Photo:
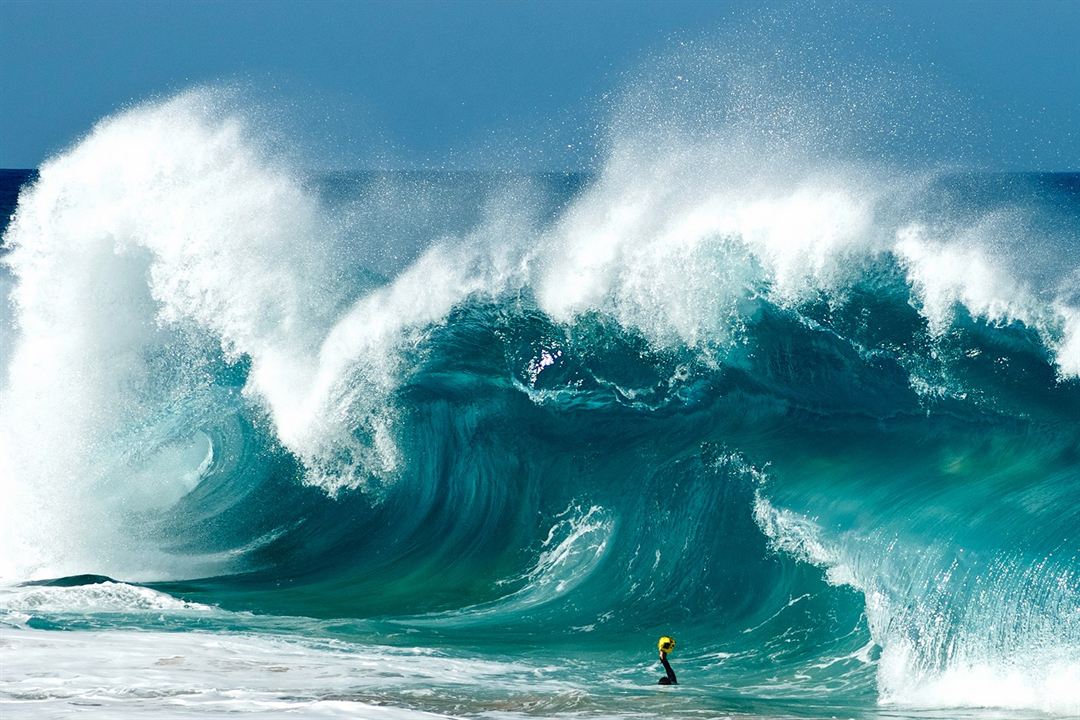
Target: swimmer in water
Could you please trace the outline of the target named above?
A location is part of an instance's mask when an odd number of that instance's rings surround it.
[[[661,638],[658,644],[659,652],[659,657],[666,673],[666,677],[661,677],[658,681],[658,685],[678,685],[676,676],[667,659],[667,654],[674,649],[675,645],[674,639],[666,636]]]

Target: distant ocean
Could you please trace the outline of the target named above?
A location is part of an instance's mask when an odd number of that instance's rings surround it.
[[[0,491],[0,712],[5,718],[259,716],[398,718],[1074,718],[1080,715],[1080,174],[889,170],[852,163],[732,161],[709,146],[617,148],[595,173],[311,172],[274,153],[242,115],[220,113],[197,91],[119,112],[35,171],[0,171],[4,229],[0,283]],[[678,687],[659,687],[658,636],[674,635]]]

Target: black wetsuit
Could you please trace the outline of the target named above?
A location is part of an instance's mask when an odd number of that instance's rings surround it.
[[[660,658],[666,673],[666,677],[659,678],[658,684],[663,685],[673,685],[678,684],[676,677],[667,659],[666,654],[661,654]]]

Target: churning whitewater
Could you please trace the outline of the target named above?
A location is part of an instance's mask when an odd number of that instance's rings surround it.
[[[4,241],[0,417],[0,616],[4,715],[54,717],[72,710],[176,715],[290,711],[364,717],[855,716],[961,712],[1076,716],[1080,701],[1080,176],[904,171],[762,139],[739,128],[703,135],[620,126],[596,174],[302,173],[228,92],[201,88],[108,117],[23,183]],[[678,692],[656,690],[655,636],[677,636]]]

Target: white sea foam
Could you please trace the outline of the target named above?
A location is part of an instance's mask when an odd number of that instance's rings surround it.
[[[65,587],[59,586],[29,586],[0,588],[0,609],[25,614],[42,613],[81,614],[158,612],[163,611],[171,613],[182,612],[209,613],[217,609],[207,605],[181,600],[170,595],[144,587],[114,582],[103,582],[94,584]]]
[[[569,208],[545,240],[537,293],[541,306],[551,316],[564,322],[587,310],[602,309],[659,343],[683,342],[695,345],[725,342],[740,321],[741,302],[765,290],[778,302],[793,302],[853,277],[852,257],[864,257],[877,240],[870,226],[877,193],[869,183],[814,169],[786,168],[783,176],[756,167],[749,159],[738,160],[715,146],[665,148],[659,158],[615,151],[597,182]]]
[[[1062,303],[1055,303],[1055,311],[1059,316],[1064,318],[1064,324],[1062,332],[1062,339],[1056,343],[1056,353],[1057,361],[1063,376],[1074,378],[1080,377],[1080,310]]]
[[[1034,653],[1016,654],[995,658],[954,659],[940,672],[912,672],[918,663],[912,656],[915,650],[909,646],[890,645],[882,654],[878,672],[881,704],[894,704],[927,708],[953,708],[960,707],[1035,710],[1073,717],[1080,716],[1080,662],[1074,649],[1047,648]]]
[[[553,318],[567,323],[586,311],[603,310],[656,343],[717,347],[736,339],[751,300],[761,295],[787,306],[824,293],[839,295],[873,262],[890,253],[904,265],[919,309],[934,334],[945,333],[961,306],[974,316],[995,324],[1024,323],[1040,332],[1063,378],[1080,377],[1080,313],[1068,282],[1058,287],[1038,287],[1025,278],[1023,253],[1001,251],[1022,242],[1022,230],[992,212],[969,222],[934,228],[921,221],[920,194],[928,180],[869,171],[848,165],[829,166],[788,155],[771,155],[767,147],[749,157],[717,143],[681,144],[669,140],[643,151],[641,139],[614,147],[597,181],[577,198],[536,246],[534,284],[541,307]],[[1056,260],[1053,277],[1070,272],[1067,259]]]
[[[303,717],[425,718],[473,715],[519,707],[538,698],[556,698],[576,691],[575,684],[549,678],[546,670],[523,663],[456,657],[424,649],[396,648],[280,636],[111,630],[62,633],[21,629],[5,631],[0,642],[0,663],[5,668],[0,685],[0,713],[6,718],[68,717],[72,713],[100,717],[180,717],[243,714]]]
[[[1080,308],[1071,305],[1069,300],[1059,297],[1048,302],[1034,288],[1020,280],[1003,261],[994,257],[986,241],[995,237],[992,218],[984,223],[945,238],[935,237],[930,229],[920,224],[908,225],[897,230],[894,252],[907,269],[908,279],[917,297],[920,311],[927,319],[930,331],[938,335],[945,333],[953,322],[956,309],[961,306],[974,316],[999,325],[1020,322],[1039,331],[1048,347],[1053,350],[1061,377],[1080,377]]]

